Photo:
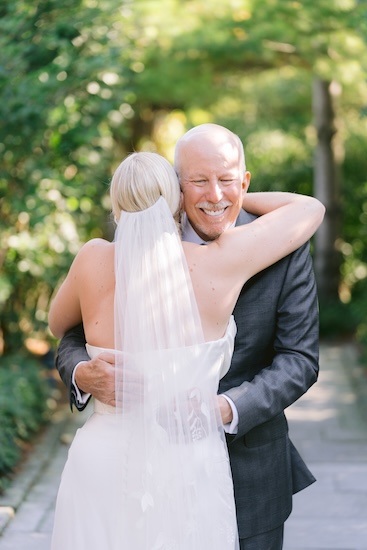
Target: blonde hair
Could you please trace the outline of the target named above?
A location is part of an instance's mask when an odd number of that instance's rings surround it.
[[[116,220],[119,220],[121,211],[134,212],[140,211],[150,207],[162,196],[165,198],[172,213],[174,215],[178,212],[180,204],[180,189],[176,173],[170,163],[160,155],[152,152],[140,152],[131,154],[123,160],[116,170],[112,178],[110,188],[110,194],[113,214]]]

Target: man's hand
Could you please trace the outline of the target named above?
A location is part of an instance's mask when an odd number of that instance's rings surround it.
[[[220,412],[222,419],[223,425],[231,423],[233,419],[233,415],[231,407],[228,402],[225,398],[219,395],[218,397],[218,401]]]
[[[111,406],[115,406],[115,357],[114,353],[105,351],[89,361],[80,364],[76,370],[75,375],[75,381],[79,389],[84,392],[90,394],[99,401]]]

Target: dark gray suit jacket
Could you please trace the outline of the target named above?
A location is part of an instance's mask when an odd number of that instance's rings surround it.
[[[275,528],[283,523],[291,512],[292,494],[306,487],[315,480],[288,437],[288,426],[283,410],[297,400],[316,381],[318,372],[318,313],[316,287],[308,244],[295,252],[254,277],[243,288],[234,311],[237,328],[235,351],[230,369],[220,384],[220,393],[225,392],[236,405],[239,415],[238,433],[234,436],[228,435],[227,439],[235,490],[238,523],[240,538],[247,538]],[[76,403],[71,383],[72,370],[79,361],[89,359],[84,348],[85,341],[83,329],[80,325],[74,331],[69,331],[60,343],[56,363],[61,376],[69,391],[71,406]],[[241,211],[237,224],[250,223],[255,217]]]
[[[306,487],[315,480],[288,437],[288,426],[283,410],[297,400],[318,378],[318,310],[316,286],[308,244],[252,278],[243,288],[234,311],[237,328],[235,350],[230,369],[221,381],[219,391],[227,394],[236,405],[239,415],[238,432],[236,436],[227,436],[235,493],[240,538],[246,538],[275,528],[284,522],[290,513],[292,506],[292,494]],[[249,223],[255,217],[241,211],[237,224]]]

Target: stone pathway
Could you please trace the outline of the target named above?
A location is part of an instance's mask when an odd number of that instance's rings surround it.
[[[367,381],[357,364],[355,349],[351,346],[328,346],[321,347],[321,370],[319,380],[310,391],[286,411],[290,426],[291,438],[317,479],[315,484],[295,496],[293,513],[286,523],[284,550],[367,550]],[[66,459],[69,444],[77,428],[84,422],[89,412],[71,414],[66,408],[60,413],[39,441],[30,457],[6,493],[0,497],[0,550],[49,550],[56,494],[62,469]]]
[[[300,400],[287,410],[292,440],[317,479],[316,483],[294,496],[294,506],[292,514],[286,524],[284,550],[367,550],[367,405],[366,382],[362,383],[364,376],[356,363],[354,347],[322,347],[320,364],[321,368],[319,380]]]

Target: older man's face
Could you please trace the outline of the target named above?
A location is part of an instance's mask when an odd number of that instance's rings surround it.
[[[250,180],[250,172],[242,173],[238,149],[230,143],[214,144],[203,141],[186,143],[180,150],[180,181],[183,194],[183,207],[193,228],[201,238],[207,241],[216,239],[227,229],[234,224],[242,207],[243,194],[247,191]]]

